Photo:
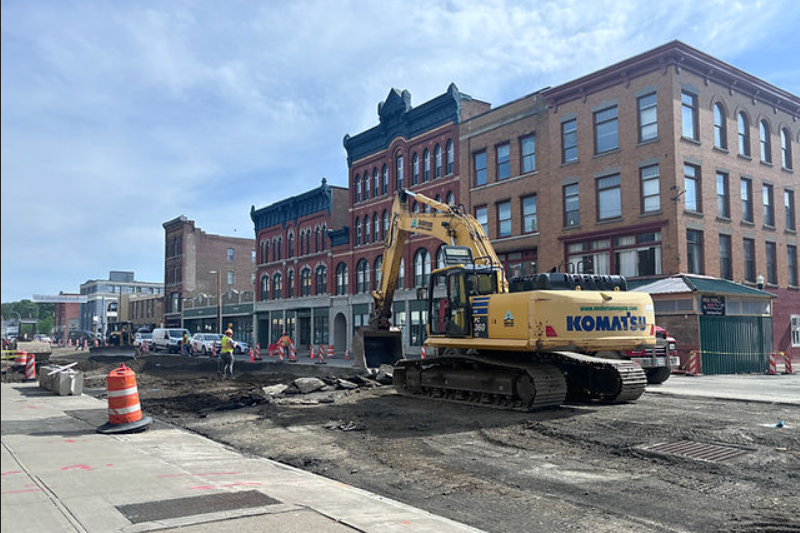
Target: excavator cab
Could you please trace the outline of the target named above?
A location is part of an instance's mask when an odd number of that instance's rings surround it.
[[[497,273],[495,268],[475,265],[466,266],[460,265],[437,270],[432,273],[429,296],[430,336],[467,337],[473,336],[473,330],[480,334],[485,327],[485,313],[481,313],[488,304],[487,296],[498,293]]]

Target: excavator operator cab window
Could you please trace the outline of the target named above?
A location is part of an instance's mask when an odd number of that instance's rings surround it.
[[[438,284],[440,276],[445,278],[446,294],[442,297],[431,297],[431,307],[430,311],[431,321],[431,333],[450,336],[465,336],[469,335],[470,320],[468,315],[469,311],[468,298],[470,291],[468,277],[474,277],[474,275],[469,275],[462,269],[456,269],[434,274],[437,278],[431,286],[434,287]]]

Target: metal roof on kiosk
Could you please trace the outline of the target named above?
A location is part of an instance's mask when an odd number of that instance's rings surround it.
[[[651,282],[631,289],[633,291],[654,294],[702,293],[743,296],[744,297],[769,298],[776,298],[774,294],[727,280],[707,276],[678,274],[671,277]]]

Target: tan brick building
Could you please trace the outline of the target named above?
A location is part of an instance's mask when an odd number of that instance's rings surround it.
[[[567,83],[514,101],[463,123],[460,130],[462,199],[485,226],[510,274],[528,274],[555,268],[566,271],[624,275],[635,282],[682,272],[719,277],[754,286],[763,282],[764,289],[775,294],[773,327],[775,348],[800,354],[800,288],[798,282],[797,194],[800,188],[798,144],[800,140],[800,98],[679,42],[673,42]]]

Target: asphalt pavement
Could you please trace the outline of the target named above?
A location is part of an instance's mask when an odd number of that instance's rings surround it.
[[[646,394],[666,394],[670,395],[703,398],[714,398],[728,400],[800,405],[800,374],[761,375],[757,374],[721,375],[689,375],[673,374],[666,382],[660,385],[647,385]]]

